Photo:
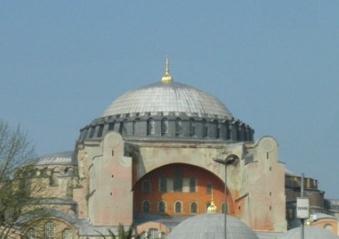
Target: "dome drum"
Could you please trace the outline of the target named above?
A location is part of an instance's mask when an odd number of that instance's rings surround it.
[[[135,115],[132,116],[128,114],[105,117],[95,120],[89,125],[83,128],[79,138],[79,142],[90,139],[91,140],[98,140],[104,137],[107,132],[112,131],[119,132],[123,137],[128,138],[135,139],[139,138],[156,139],[156,140],[163,139],[167,140],[170,139],[176,140],[180,139],[187,140],[229,141],[234,142],[253,141],[254,135],[254,131],[249,125],[237,120],[233,120],[213,118],[190,117],[183,113],[178,116],[174,113],[166,115],[159,113],[154,115],[149,114],[138,117]]]

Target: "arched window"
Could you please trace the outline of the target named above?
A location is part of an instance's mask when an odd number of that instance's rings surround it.
[[[137,133],[135,132],[136,126],[136,120],[132,121],[132,135],[135,135]]]
[[[207,137],[208,133],[208,126],[206,120],[203,120],[202,123],[202,135],[203,137]]]
[[[159,212],[161,213],[165,213],[165,207],[166,209],[165,202],[164,201],[160,201],[159,204]]]
[[[109,123],[109,131],[113,131],[114,129],[114,124],[115,126],[114,122],[110,122],[112,123]]]
[[[161,120],[161,136],[163,136],[168,134],[168,120],[165,118]]]
[[[182,209],[182,205],[181,202],[176,202],[175,205],[175,213],[181,213]]]
[[[55,237],[55,226],[53,222],[47,222],[45,225],[44,231],[45,235],[45,239],[54,239]]]
[[[189,209],[191,209],[191,213],[194,214],[198,213],[197,212],[197,204],[198,203],[194,202],[191,204],[191,208]]]
[[[155,228],[151,228],[148,230],[147,237],[144,238],[155,239],[159,239],[159,233],[161,236],[161,232],[159,232],[159,230]]]
[[[153,119],[149,119],[148,121],[147,119],[147,135],[155,135],[155,121]]]
[[[72,231],[71,229],[65,229],[62,234],[62,238],[65,239],[72,239],[73,238]]]
[[[36,232],[34,228],[30,228],[27,232],[26,234],[27,238],[28,239],[36,239]]]
[[[230,121],[227,120],[225,124],[226,132],[226,139],[229,139],[227,140],[231,139],[232,125],[230,122]]]
[[[94,136],[95,131],[95,127],[91,127],[89,135],[90,139],[91,138]]]
[[[218,139],[220,138],[220,126],[217,120],[214,121],[215,129],[215,138]]]
[[[149,213],[150,209],[150,205],[149,201],[144,201],[143,204],[143,212],[145,213]]]
[[[190,131],[190,136],[195,136],[196,135],[195,120],[194,119],[190,119],[190,129],[189,127]]]
[[[175,132],[176,136],[181,136],[183,132],[181,131],[183,131],[182,127],[182,123],[180,118],[177,118],[175,122]]]
[[[104,126],[102,123],[99,127],[97,135],[97,137],[102,137],[103,133]]]

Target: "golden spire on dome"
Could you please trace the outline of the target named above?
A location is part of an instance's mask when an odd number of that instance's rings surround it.
[[[214,202],[213,191],[213,187],[212,189],[211,202],[207,209],[207,213],[212,214],[210,213],[215,213],[217,212],[217,208]]]
[[[166,84],[170,84],[173,80],[173,78],[170,73],[169,68],[169,61],[168,57],[166,57],[165,66],[165,72],[161,80],[162,82]]]

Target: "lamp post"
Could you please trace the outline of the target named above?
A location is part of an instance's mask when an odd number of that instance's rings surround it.
[[[227,213],[228,209],[227,202],[227,166],[235,163],[238,158],[238,156],[231,154],[232,155],[228,155],[225,159],[213,159],[214,161],[223,165],[224,165],[225,173],[225,177],[224,182],[225,180],[224,189],[224,203],[225,207],[224,220],[224,238],[227,239]]]
[[[309,218],[309,200],[308,198],[304,196],[304,174],[302,174],[301,181],[300,193],[300,197],[297,198],[297,203],[296,207],[297,213],[297,218],[301,220],[301,239],[304,239],[304,225],[305,219]]]

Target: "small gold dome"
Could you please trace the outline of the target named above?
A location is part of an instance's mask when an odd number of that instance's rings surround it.
[[[217,212],[217,208],[213,201],[212,201],[207,209],[207,213],[216,213]]]

